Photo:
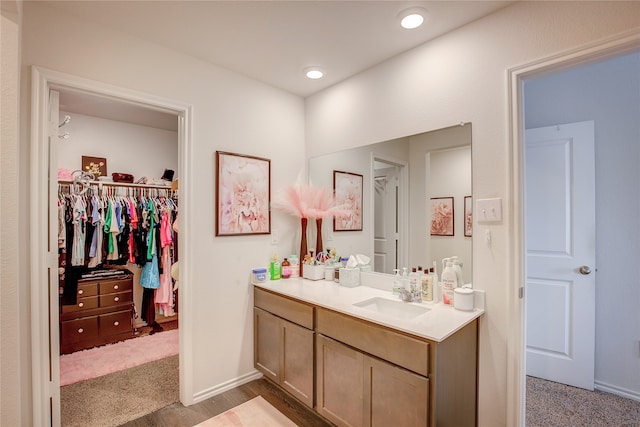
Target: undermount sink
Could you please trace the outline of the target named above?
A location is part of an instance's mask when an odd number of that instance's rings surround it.
[[[356,303],[352,305],[379,313],[389,315],[397,318],[409,320],[424,314],[429,311],[429,308],[421,306],[379,297],[375,297]]]

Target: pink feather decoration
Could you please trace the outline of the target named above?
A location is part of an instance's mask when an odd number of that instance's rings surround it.
[[[297,184],[292,186],[284,188],[277,194],[272,203],[272,207],[299,218],[323,218],[336,215],[336,216],[343,215],[347,212],[339,206],[335,206],[335,199],[332,191],[324,187]]]

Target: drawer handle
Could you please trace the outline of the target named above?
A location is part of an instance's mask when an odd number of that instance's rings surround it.
[[[84,303],[82,302],[78,304],[79,307],[83,307],[84,305]]]
[[[119,297],[115,297],[114,300],[114,301],[118,302],[116,301],[119,301]]]
[[[79,328],[78,331],[78,333],[83,333],[84,332],[83,328]]]
[[[115,321],[114,324],[114,326],[119,326],[119,321]]]
[[[114,285],[113,289],[117,290],[118,288],[119,290],[119,285],[115,284],[117,285]]]
[[[83,290],[79,290],[78,293],[80,295],[81,295],[85,292]]]

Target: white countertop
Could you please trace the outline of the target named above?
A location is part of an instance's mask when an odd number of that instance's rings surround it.
[[[318,306],[369,321],[438,342],[442,341],[484,313],[484,308],[475,308],[471,311],[463,311],[438,303],[402,303],[429,308],[427,312],[411,319],[404,319],[352,305],[374,297],[379,297],[399,302],[399,298],[388,291],[362,285],[355,287],[348,287],[342,286],[335,282],[322,280],[315,281],[298,278],[290,278],[256,284],[257,287],[265,289]]]

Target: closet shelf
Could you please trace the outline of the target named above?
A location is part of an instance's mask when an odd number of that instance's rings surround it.
[[[93,180],[83,181],[83,182],[89,185],[96,185],[99,187],[104,185],[108,186],[127,187],[135,188],[158,189],[162,189],[170,191],[175,191],[177,190],[172,190],[172,186],[170,185],[139,184],[119,182]],[[58,180],[58,184],[70,184],[79,183],[78,181],[68,180]]]

